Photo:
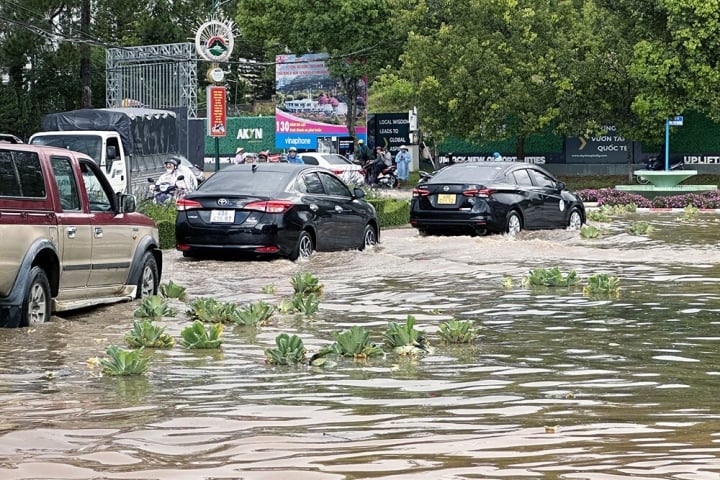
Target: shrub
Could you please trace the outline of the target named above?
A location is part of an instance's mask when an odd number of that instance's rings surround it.
[[[403,225],[409,223],[410,213],[410,200],[376,197],[374,198],[367,198],[368,202],[375,206],[377,213],[379,222],[381,227],[387,227]]]
[[[174,249],[176,245],[175,226],[175,221],[162,220],[157,223],[159,238],[160,248],[164,250],[169,249]]]

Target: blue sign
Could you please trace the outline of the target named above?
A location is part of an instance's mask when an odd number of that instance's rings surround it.
[[[675,117],[669,120],[669,125],[672,126],[682,126],[683,124],[683,116],[675,116]]]

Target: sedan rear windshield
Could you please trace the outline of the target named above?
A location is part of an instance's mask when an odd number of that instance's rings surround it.
[[[494,165],[491,163],[480,163],[472,165],[466,165],[444,168],[431,177],[433,182],[458,183],[478,183],[491,181],[504,169],[498,165]]]
[[[218,192],[231,193],[243,195],[272,195],[283,190],[290,181],[292,174],[287,172],[269,171],[257,170],[254,173],[250,170],[221,171],[213,175],[199,186],[198,191],[206,192]]]

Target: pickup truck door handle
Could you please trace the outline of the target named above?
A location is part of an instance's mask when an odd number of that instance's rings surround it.
[[[337,205],[335,207],[335,211],[338,213],[343,213],[343,208],[341,206]]]
[[[102,238],[103,236],[103,229],[100,227],[96,227],[98,226],[94,227],[94,236],[97,238]]]
[[[68,238],[72,239],[76,237],[76,231],[77,231],[76,227],[72,226],[70,226],[66,228],[66,233]]]

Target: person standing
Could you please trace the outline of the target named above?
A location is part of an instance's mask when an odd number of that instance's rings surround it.
[[[396,173],[399,180],[401,184],[409,179],[409,165],[412,159],[410,154],[406,145],[402,145],[396,155],[395,160],[397,167]]]
[[[244,163],[245,157],[245,149],[242,147],[238,147],[236,150],[236,154],[234,158],[233,163],[237,164],[241,164]]]
[[[289,152],[287,158],[287,163],[303,164],[304,162],[301,157],[298,156],[296,147],[293,146],[289,148]]]

